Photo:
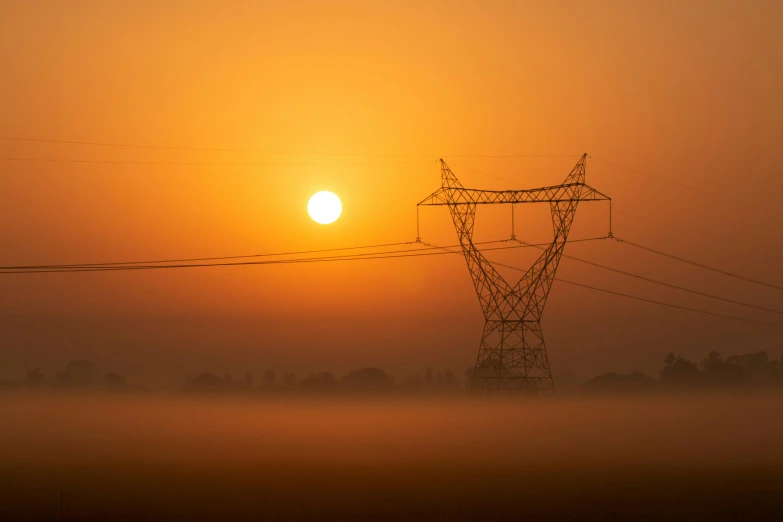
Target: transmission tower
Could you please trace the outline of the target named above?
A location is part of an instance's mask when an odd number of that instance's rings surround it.
[[[442,186],[417,205],[448,206],[485,319],[485,324],[470,390],[481,393],[521,392],[534,394],[554,392],[554,387],[540,322],[546,301],[571,228],[579,201],[612,201],[608,197],[585,183],[585,169],[587,154],[584,154],[561,185],[533,189],[494,191],[465,188],[441,158]],[[494,204],[518,204],[523,203],[550,203],[554,234],[552,242],[515,285],[510,285],[483,255],[473,242],[473,231],[477,205]]]

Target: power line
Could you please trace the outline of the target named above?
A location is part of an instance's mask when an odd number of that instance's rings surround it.
[[[312,152],[302,152],[276,151],[256,149],[215,147],[189,146],[144,144],[131,144],[127,143],[71,140],[0,136],[0,140],[8,141],[74,145],[89,146],[98,146],[126,148],[170,150],[180,150],[206,152],[227,152],[273,154],[324,155],[349,156],[355,156],[362,155],[369,156],[373,155],[382,156],[397,156],[394,154],[367,154]]]
[[[151,261],[130,261],[99,264],[95,263],[51,265],[34,265],[0,266],[0,274],[63,273],[192,268],[281,264],[367,260],[451,254],[461,254],[461,252],[448,249],[460,247],[460,245],[437,246],[426,243],[424,248],[393,250],[389,251],[295,259],[290,259],[217,263],[192,263],[198,261],[207,261],[309,254],[406,245],[415,244],[415,241],[403,242],[340,248],[235,256],[172,259]],[[564,254],[564,257],[628,276],[695,294],[736,304],[780,314],[780,311],[693,290],[650,278],[627,272],[573,256]],[[559,281],[612,294],[670,307],[721,317],[775,326],[780,325],[680,306],[616,292],[556,278]],[[530,247],[541,248],[549,243],[532,244],[518,241],[518,245],[489,248],[484,250],[491,251]],[[607,237],[574,239],[570,242],[580,242],[607,239]],[[512,240],[505,239],[481,242],[475,244],[489,244],[504,243]],[[495,262],[497,265],[520,271],[526,270],[511,265]],[[617,240],[642,248],[647,248],[619,239]],[[441,252],[425,252],[429,250],[441,250]],[[162,264],[160,263],[188,263],[186,264]]]
[[[192,151],[207,152],[223,152],[290,155],[337,156],[413,157],[430,157],[435,158],[443,156],[467,158],[543,158],[576,157],[580,154],[556,154],[540,155],[518,154],[461,154],[457,155],[441,154],[385,153],[345,153],[306,151],[279,151],[259,149],[214,147],[143,144],[135,144],[115,142],[86,141],[78,140],[46,139],[22,137],[0,136],[0,140],[22,142],[77,145],[86,146],[99,146],[125,148]]]
[[[753,323],[783,328],[783,324],[774,323],[712,312],[694,308],[686,307],[669,303],[653,300],[632,295],[614,291],[596,287],[559,278],[554,278],[558,281],[577,286],[605,293],[624,297],[667,307],[728,319]]]
[[[702,236],[705,235],[710,235],[717,238],[714,230],[694,226],[687,223],[676,223],[641,215],[618,209],[618,205],[615,201],[613,204],[613,213],[628,216],[638,220],[647,221],[658,226],[677,230],[681,232],[683,229],[687,229]],[[754,248],[762,248],[774,253],[779,257],[780,251],[772,246],[765,243],[758,244],[741,236],[732,238],[733,242],[741,242]],[[725,235],[720,239],[725,240]]]
[[[423,247],[425,248],[395,250],[382,252],[290,259],[258,261],[245,261],[213,263],[161,264],[141,264],[116,266],[106,265],[84,265],[80,266],[68,265],[49,265],[39,269],[28,266],[5,269],[0,268],[0,274],[29,274],[52,273],[89,272],[139,270],[166,269],[197,268],[228,266],[237,266],[308,263],[317,262],[344,261],[424,256],[433,255],[441,255],[443,252],[421,252],[436,249],[441,247]],[[527,245],[513,245],[507,246],[487,248],[486,250],[502,250],[523,248]],[[503,242],[508,242],[508,240],[485,241],[483,244]]]
[[[671,254],[667,253],[636,243],[618,238],[615,238],[618,242],[640,249],[665,257],[673,259],[681,262],[687,264],[735,278],[749,282],[783,291],[783,287],[737,274],[713,267],[709,266],[705,264],[693,261]]]
[[[783,311],[775,309],[760,306],[741,301],[735,300],[673,284],[625,271],[605,265],[566,254],[562,254],[563,257],[619,274],[667,287],[705,297],[752,308],[783,315]],[[522,244],[528,244],[523,241],[518,241]]]
[[[699,309],[682,306],[632,295],[592,286],[556,277],[555,276],[554,280],[581,287],[586,288],[605,293],[624,297],[662,306],[714,316],[729,319],[783,328],[783,324],[768,322],[725,314],[717,313]],[[503,263],[493,261],[493,264],[526,273],[526,269]],[[445,251],[454,254],[461,253],[446,249],[454,247],[439,247]]]
[[[519,155],[513,154],[509,155],[497,154],[496,155],[482,154],[467,155],[461,154],[441,154],[440,156],[451,158],[570,158],[579,157],[583,154],[555,154],[533,155]]]
[[[398,254],[386,253],[378,253],[320,257],[313,258],[219,263],[211,263],[171,265],[98,266],[94,265],[88,265],[82,268],[74,266],[70,267],[64,264],[62,269],[24,270],[18,270],[0,271],[0,274],[26,274],[88,272],[140,270],[193,268],[262,265],[277,264],[289,264],[344,261],[357,261],[379,259],[390,259],[438,255],[459,255],[463,252],[448,250],[461,246],[457,245],[440,246],[432,245],[418,250],[426,250],[437,249],[441,252],[402,251]],[[741,321],[777,327],[783,327],[779,324],[701,310],[630,295],[559,278],[555,280],[593,290],[672,308]],[[519,244],[511,246],[488,248],[484,251],[491,251],[530,247],[538,247],[546,244]],[[523,272],[527,270],[515,266],[502,263],[493,262],[497,265]],[[571,240],[575,242],[579,242],[606,239],[605,237]],[[510,240],[497,240],[482,243],[491,243],[506,242]],[[346,247],[350,249],[359,247]]]
[[[383,248],[418,244],[414,241],[326,249],[295,251],[274,253],[192,258],[165,259],[136,261],[127,261],[96,263],[49,264],[41,265],[12,265],[0,266],[0,273],[21,273],[9,271],[30,271],[35,273],[50,269],[106,268],[143,265],[196,262],[284,256],[295,256],[318,253]],[[400,253],[426,251],[441,248],[420,243],[426,246],[421,248],[362,253],[339,256],[330,256],[305,259],[317,259],[359,257]],[[476,245],[484,245],[510,242],[510,239],[503,239],[477,242]],[[589,238],[573,239],[573,243],[606,239],[607,236]],[[521,247],[535,247],[545,245],[541,244],[526,244]],[[500,250],[520,247],[514,246],[487,250]],[[209,263],[203,266],[214,266]],[[452,245],[453,248],[460,245]]]
[[[338,165],[389,164],[422,163],[430,163],[435,160],[395,160],[373,161],[353,161],[349,162],[341,161],[319,162],[277,161],[250,162],[246,161],[180,161],[158,160],[104,160],[52,158],[14,158],[0,157],[0,161],[11,162],[65,163],[86,164],[114,164],[121,165],[125,164],[140,165],[194,165],[243,166],[276,165],[315,165],[319,166]]]
[[[111,262],[60,264],[34,265],[0,266],[0,270],[21,269],[73,268],[82,267],[114,266],[165,263],[177,263],[251,258],[301,255],[317,253],[382,248],[414,244],[416,242],[410,241],[404,242],[388,243],[347,247],[272,253],[241,255],[186,258]]]

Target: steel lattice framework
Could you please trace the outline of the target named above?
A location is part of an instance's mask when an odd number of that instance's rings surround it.
[[[444,161],[440,160],[443,186],[418,204],[448,206],[486,322],[484,328],[471,385],[471,391],[482,393],[523,392],[535,394],[553,392],[554,387],[540,322],[546,301],[572,225],[579,201],[610,201],[610,198],[585,183],[585,170],[587,154],[584,154],[561,185],[533,189],[494,191],[465,188]],[[473,243],[473,231],[477,205],[490,204],[514,204],[519,203],[550,203],[554,234],[553,241],[516,284],[510,286]]]

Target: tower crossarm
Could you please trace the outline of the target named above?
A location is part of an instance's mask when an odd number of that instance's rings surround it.
[[[570,183],[554,186],[523,190],[506,190],[498,191],[474,189],[457,187],[443,187],[437,190],[418,204],[427,206],[450,205],[508,204],[535,203],[550,203],[584,201],[603,201],[610,200],[610,198],[592,187],[584,183]]]
[[[465,188],[442,159],[441,163],[441,187],[417,205],[448,206],[448,208],[486,321],[471,384],[472,390],[481,392],[520,391],[531,393],[547,393],[553,391],[553,383],[540,322],[550,290],[580,201],[612,201],[609,197],[585,183],[585,169],[587,154],[583,154],[561,185],[531,189],[494,191]],[[473,237],[477,204],[549,203],[553,228],[553,241],[517,282],[509,284],[477,247]]]

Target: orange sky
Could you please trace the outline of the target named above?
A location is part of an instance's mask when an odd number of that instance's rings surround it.
[[[263,150],[287,154],[208,152],[24,143],[0,140],[0,158],[258,163],[253,165],[103,164],[0,161],[0,261],[3,265],[244,254],[404,241],[415,238],[415,204],[439,186],[437,158],[443,157],[467,187],[524,188],[561,182],[578,158],[509,158],[465,156],[589,154],[725,196],[718,198],[588,159],[587,182],[615,198],[615,231],[619,236],[779,284],[781,163],[777,148],[783,135],[783,37],[778,29],[783,11],[778,2],[491,2],[132,2],[0,2],[0,136]],[[376,365],[398,374],[430,365],[462,371],[474,362],[483,320],[462,258],[434,257],[370,262],[106,274],[0,276],[0,375],[17,377],[26,365],[58,370],[67,360],[84,357],[131,376],[162,381],[200,370],[235,371],[273,366],[299,372]],[[562,285],[554,287],[543,323],[554,374],[570,371],[586,377],[601,371],[655,370],[668,349],[698,359],[714,348],[726,354],[764,348],[779,356],[783,330],[677,312]],[[631,271],[781,309],[781,294],[683,267],[613,243],[571,245],[566,252]],[[559,275],[587,283],[714,311],[783,322],[782,318],[658,288],[564,260]],[[307,198],[317,190],[333,190],[343,199],[344,213],[334,225],[318,226],[305,213]],[[429,208],[422,212],[423,239],[445,243],[457,240],[445,209]],[[478,240],[508,236],[507,207],[479,209]],[[546,233],[545,208],[517,209],[517,235],[531,240]],[[580,207],[572,238],[600,234],[605,230],[605,207]],[[493,258],[525,263],[523,255]],[[732,202],[749,201],[767,211]]]

